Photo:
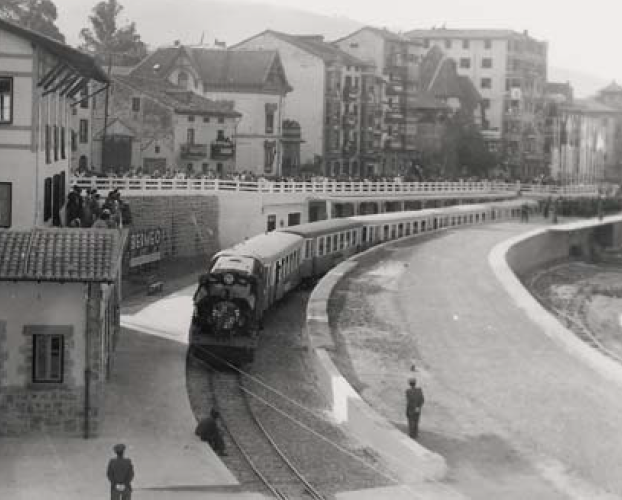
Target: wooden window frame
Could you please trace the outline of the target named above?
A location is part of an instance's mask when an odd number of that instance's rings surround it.
[[[2,119],[2,116],[0,114],[0,125],[9,125],[13,124],[14,110],[14,78],[9,76],[0,76],[0,80],[7,80],[10,84],[10,91],[8,92],[9,98],[8,115],[9,113],[8,119]]]
[[[33,384],[63,384],[65,372],[65,334],[36,333],[32,335],[32,368],[31,379]],[[50,352],[44,353],[48,359],[46,361],[49,365],[47,371],[47,377],[41,378],[38,372],[39,364],[38,362],[40,358],[38,350],[39,346],[45,342],[47,345],[40,347]],[[60,348],[58,351],[58,377],[52,377],[53,365],[54,364],[52,342],[56,340],[60,341]]]
[[[8,186],[8,215],[6,218],[9,222],[6,224],[2,224],[3,218],[0,218],[0,228],[10,228],[12,224],[12,182],[0,182],[0,189],[4,186]]]

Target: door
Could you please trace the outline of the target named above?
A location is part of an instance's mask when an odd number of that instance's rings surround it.
[[[105,160],[104,171],[112,171],[119,174],[129,171],[132,164],[132,138],[128,136],[117,135],[113,135],[106,138],[105,147]]]

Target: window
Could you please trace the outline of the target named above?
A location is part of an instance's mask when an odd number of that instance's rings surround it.
[[[159,154],[161,150],[161,147],[158,145],[157,144],[154,148],[154,150],[155,154]]]
[[[13,77],[0,77],[0,124],[11,124],[13,120]]]
[[[195,120],[195,116],[193,115],[189,115],[188,117],[188,121],[190,122],[194,122]]]
[[[218,119],[218,123],[220,124],[224,124],[225,122],[225,117],[223,116],[219,116]]]
[[[88,142],[88,131],[89,125],[88,120],[84,119],[81,119],[79,125],[79,142],[83,144]]]
[[[54,161],[58,161],[59,157],[59,130],[57,125],[53,125],[53,141],[54,157]]]
[[[481,83],[480,85],[482,89],[491,89],[492,87],[492,82],[491,78],[483,78],[481,79]]]
[[[492,58],[483,58],[481,62],[482,69],[483,68],[492,68]]]
[[[45,152],[46,162],[47,164],[51,163],[51,130],[50,125],[46,125],[45,128]]]
[[[328,254],[332,252],[332,237],[330,236],[329,235],[326,239],[326,253]]]
[[[33,383],[63,383],[63,362],[64,336],[59,334],[33,334],[33,352],[32,379]]]
[[[324,244],[325,238],[323,237],[319,239],[319,243],[318,254],[319,256],[323,256],[324,254]]]
[[[288,226],[292,226],[299,225],[300,223],[301,218],[301,214],[298,212],[294,213],[289,213],[288,216]]]
[[[210,121],[210,117],[206,116],[203,117],[203,122],[205,123],[209,123]]]
[[[268,111],[266,113],[265,132],[266,134],[270,134],[274,133],[274,112]]]
[[[191,144],[190,145],[194,144],[195,140],[195,131],[193,128],[189,128],[187,131],[187,144]]]
[[[132,111],[135,112],[139,112],[141,107],[141,101],[140,97],[133,97],[132,100]]]
[[[203,174],[207,174],[209,169],[209,163],[202,163],[201,169]]]
[[[51,218],[52,214],[52,178],[46,178],[44,182],[44,222],[46,222]]]
[[[462,48],[465,49],[469,49],[470,47],[470,40],[466,39],[463,39],[462,42]]]
[[[188,74],[184,72],[180,72],[178,75],[177,82],[178,86],[182,88],[188,90],[189,78]]]
[[[275,231],[276,227],[276,214],[272,214],[267,216],[267,232]]]
[[[88,109],[89,105],[88,98],[87,99],[88,93],[88,88],[85,87],[81,92],[80,101],[81,99],[80,106],[80,107],[84,109]]]
[[[77,151],[77,135],[75,131],[73,130],[71,130],[71,151],[73,152]]]
[[[484,48],[487,49],[491,49],[492,47],[492,40],[488,39],[486,40],[484,40]]]
[[[0,227],[5,228],[11,227],[12,221],[12,183],[6,182],[0,182]]]
[[[66,159],[66,131],[64,125],[61,129],[60,145],[61,151],[61,157],[62,159]]]
[[[471,67],[471,59],[469,58],[460,58],[460,63],[459,61],[460,68],[467,68],[467,69]]]
[[[448,39],[446,39],[444,43],[446,49],[450,49],[452,46],[452,40]]]

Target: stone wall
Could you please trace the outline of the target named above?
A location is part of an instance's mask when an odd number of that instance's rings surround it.
[[[132,217],[132,228],[138,230],[160,227],[164,230],[161,247],[162,258],[210,256],[220,249],[219,234],[219,205],[217,196],[195,195],[166,195],[162,196],[129,196],[125,199],[130,205]]]

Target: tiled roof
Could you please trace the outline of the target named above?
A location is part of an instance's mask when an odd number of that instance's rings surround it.
[[[461,89],[462,93],[462,99],[471,106],[475,106],[481,102],[482,102],[482,97],[472,81],[468,76],[460,75],[458,77],[459,85]]]
[[[451,38],[474,39],[503,39],[519,37],[525,37],[526,35],[512,30],[496,29],[456,29],[439,28],[435,29],[417,29],[407,32],[405,36],[412,38]]]
[[[322,35],[294,35],[272,30],[267,30],[259,35],[270,34],[299,48],[320,58],[327,63],[339,61],[346,65],[361,66],[370,66],[368,63],[340,49],[334,45],[325,41]]]
[[[96,80],[103,83],[108,82],[108,77],[92,57],[56,40],[31,30],[2,19],[0,19],[0,29],[5,30],[16,35],[24,38],[48,51],[60,59],[67,62],[78,72],[83,76]]]
[[[369,31],[379,36],[388,41],[401,42],[412,44],[419,44],[419,42],[410,39],[405,36],[388,30],[384,28],[379,28],[371,26],[366,26],[348,35],[335,41],[337,42],[345,40],[358,33],[362,31]]]
[[[29,231],[0,230],[0,281],[109,282],[115,281],[119,267],[124,237],[124,233],[113,229],[99,229],[37,228]]]
[[[145,94],[155,99],[179,113],[186,114],[215,114],[236,117],[242,116],[234,108],[234,102],[225,100],[212,100],[201,96],[193,92],[185,90],[163,79],[151,79],[132,76],[118,76],[113,77],[113,81],[123,84],[137,91]]]
[[[186,54],[195,67],[203,83],[207,87],[222,89],[263,89],[266,85],[266,80],[275,61],[280,61],[277,50],[227,50],[180,46],[176,47],[159,49],[149,56],[132,71],[131,76],[150,80],[166,78],[178,57]],[[283,72],[283,87],[290,88]]]
[[[599,93],[622,93],[622,86],[621,86],[614,80],[606,87],[599,91]]]

